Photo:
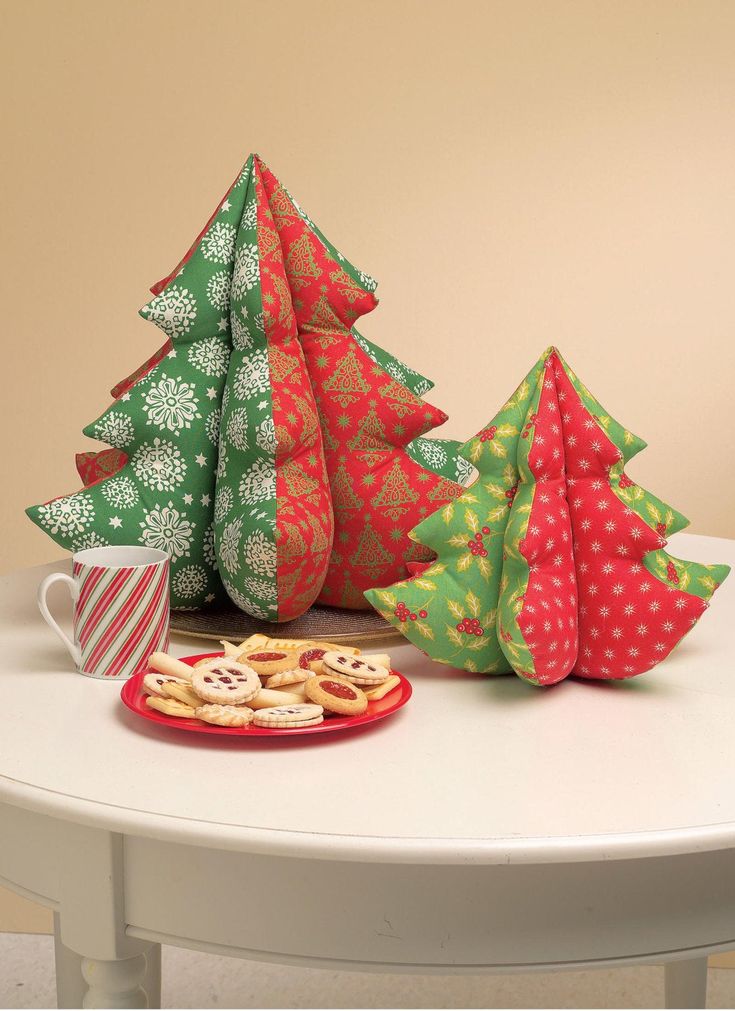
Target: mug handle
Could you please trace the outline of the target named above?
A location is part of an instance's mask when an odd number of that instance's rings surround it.
[[[52,573],[43,580],[38,589],[38,606],[43,617],[48,624],[57,634],[67,648],[78,668],[81,661],[81,650],[64,632],[50,613],[46,599],[47,591],[54,582],[61,581],[69,584],[72,601],[76,602],[78,595],[78,587],[76,581],[68,575],[63,573]]]

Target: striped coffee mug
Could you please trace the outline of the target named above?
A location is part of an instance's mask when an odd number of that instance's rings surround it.
[[[42,616],[64,642],[81,674],[95,678],[124,680],[145,667],[150,652],[167,650],[169,639],[169,555],[161,550],[132,546],[109,546],[78,551],[72,557],[72,577],[62,573],[52,573],[39,585],[38,602]],[[73,604],[73,642],[62,630],[48,609],[46,598],[49,587],[56,581],[65,582],[70,588]]]

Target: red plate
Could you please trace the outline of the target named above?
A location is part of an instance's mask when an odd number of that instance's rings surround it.
[[[253,726],[241,727],[223,727],[210,724],[194,719],[171,717],[150,708],[145,704],[146,694],[143,689],[143,680],[147,670],[133,676],[124,683],[121,692],[122,701],[131,711],[150,721],[167,726],[200,733],[245,737],[278,737],[321,733],[350,729],[372,723],[387,717],[404,706],[411,697],[412,689],[409,681],[400,672],[392,671],[400,680],[400,684],[380,700],[370,701],[366,713],[356,717],[332,716],[325,719],[323,723],[306,727],[272,729]],[[179,659],[193,666],[198,660],[225,654],[215,652],[187,656]]]

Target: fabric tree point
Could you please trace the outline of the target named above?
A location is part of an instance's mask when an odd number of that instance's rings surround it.
[[[545,353],[491,423],[464,447],[463,454],[477,469],[480,477],[459,499],[432,514],[412,531],[414,539],[437,553],[436,562],[415,568],[413,577],[365,595],[386,618],[437,661],[473,671],[500,673],[514,672],[531,683],[548,686],[571,674],[594,679],[620,679],[640,674],[664,659],[698,620],[712,594],[729,572],[729,567],[683,562],[665,552],[666,537],[687,525],[686,518],[629,479],[624,464],[646,444],[610,417],[573,373],[554,347]]]

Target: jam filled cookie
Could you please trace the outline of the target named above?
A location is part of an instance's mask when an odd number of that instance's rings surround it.
[[[298,664],[298,655],[292,651],[274,650],[257,650],[241,653],[237,662],[250,666],[260,677],[269,677],[280,672],[296,668]]]
[[[380,665],[374,664],[360,657],[349,656],[337,651],[330,651],[325,654],[322,661],[322,671],[326,674],[334,674],[359,685],[377,685],[386,680],[390,675],[390,670]]]
[[[255,671],[244,664],[223,658],[216,666],[197,668],[193,670],[192,686],[197,695],[206,702],[234,705],[247,702],[255,696],[261,689],[260,681]]]
[[[257,711],[253,719],[253,725],[274,729],[281,728],[295,728],[316,725],[323,722],[323,708],[319,705],[302,703],[291,705],[282,705]]]
[[[311,701],[323,707],[324,711],[347,716],[359,716],[367,710],[368,700],[365,694],[357,685],[353,684],[345,679],[330,675],[316,675],[305,682],[305,696]]]
[[[322,659],[329,650],[322,648],[310,647],[299,654],[298,666],[303,669],[307,669],[317,673],[321,672],[322,666]]]
[[[243,727],[248,725],[252,720],[254,714],[252,709],[246,706],[239,706],[212,704],[207,704],[196,708],[195,713],[196,717],[206,723],[226,727]]]

